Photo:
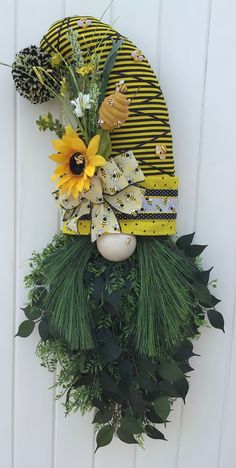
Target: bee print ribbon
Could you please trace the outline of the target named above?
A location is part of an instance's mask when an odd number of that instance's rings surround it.
[[[98,170],[97,174],[91,178],[91,185],[89,190],[84,190],[75,201],[73,197],[61,196],[59,200],[62,213],[63,226],[73,234],[79,234],[78,222],[83,217],[91,217],[91,240],[93,242],[104,233],[116,233],[120,232],[120,227],[116,216],[115,211],[135,216],[142,207],[145,190],[135,184],[144,181],[144,176],[132,152],[130,151],[114,157],[107,161],[106,165]]]

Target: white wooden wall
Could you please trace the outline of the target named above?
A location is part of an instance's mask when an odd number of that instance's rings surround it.
[[[145,450],[124,445],[117,440],[94,456],[94,435],[90,416],[81,417],[78,413],[65,419],[60,402],[55,403],[53,390],[47,390],[53,383],[53,376],[40,367],[34,352],[37,341],[36,334],[25,340],[12,337],[22,317],[21,307],[25,298],[23,279],[32,249],[42,249],[57,229],[57,214],[53,199],[50,195],[51,185],[49,181],[52,165],[46,156],[51,152],[50,135],[38,133],[34,120],[49,106],[33,106],[15,94],[9,70],[0,68],[0,120],[1,142],[0,160],[1,220],[1,266],[0,293],[1,313],[0,340],[1,382],[0,387],[0,464],[2,468],[111,468],[235,468],[236,368],[235,284],[236,266],[236,226],[235,161],[236,58],[236,0],[121,0],[115,0],[105,19],[111,22],[118,16],[115,27],[136,42],[146,54],[158,75],[168,103],[173,130],[177,171],[180,177],[180,201],[178,223],[178,234],[197,231],[197,241],[210,244],[203,259],[206,267],[215,265],[214,274],[219,283],[217,295],[223,299],[220,309],[226,320],[226,335],[212,329],[206,329],[195,347],[202,356],[191,359],[196,370],[192,375],[187,405],[177,404],[166,431],[168,442],[146,440]],[[77,14],[100,16],[107,5],[107,0],[7,0],[1,4],[0,61],[12,62],[15,52],[26,46],[37,43],[50,24],[61,17]]]

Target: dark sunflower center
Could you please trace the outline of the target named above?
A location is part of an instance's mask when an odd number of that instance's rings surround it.
[[[75,152],[71,157],[69,162],[69,166],[71,171],[74,175],[80,175],[83,173],[85,166],[85,156],[82,154],[78,152]]]

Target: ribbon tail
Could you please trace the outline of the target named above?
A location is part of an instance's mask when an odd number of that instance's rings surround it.
[[[95,241],[105,233],[120,233],[120,228],[119,223],[112,209],[108,204],[109,203],[103,202],[105,203],[97,204],[92,206],[91,215],[91,239],[93,243]]]

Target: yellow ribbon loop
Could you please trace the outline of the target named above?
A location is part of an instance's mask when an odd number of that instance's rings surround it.
[[[115,212],[118,211],[127,214],[131,214],[135,216],[142,207],[145,189],[138,187],[136,184],[144,180],[144,176],[132,152],[130,151],[117,156],[109,160],[104,167],[100,168],[95,176],[91,178],[91,185],[89,190],[84,190],[79,196],[77,200],[70,197],[61,196],[59,200],[62,213],[62,218],[63,226],[73,234],[79,234],[78,222],[82,217],[90,215],[91,219],[91,238],[92,242],[105,233],[116,233],[120,232],[120,227]]]

